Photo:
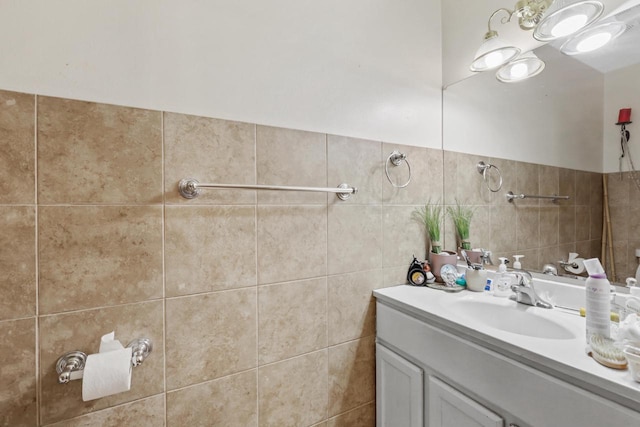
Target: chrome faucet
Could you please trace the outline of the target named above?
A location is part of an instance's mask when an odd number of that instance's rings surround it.
[[[549,275],[558,276],[558,271],[556,266],[552,264],[545,264],[543,267],[543,274]]]
[[[482,254],[481,255],[481,261],[483,265],[493,265],[493,262],[491,258],[492,253],[490,250],[486,250],[481,248],[480,250]]]
[[[512,284],[511,289],[514,293],[510,298],[516,302],[537,307],[548,309],[553,308],[553,305],[539,297],[534,288],[533,283],[533,279],[531,273],[525,270],[512,270],[518,280],[518,284]]]

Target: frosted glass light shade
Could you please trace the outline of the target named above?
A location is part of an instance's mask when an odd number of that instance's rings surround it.
[[[533,36],[537,40],[545,42],[576,33],[590,24],[600,17],[604,9],[603,3],[596,0],[556,0],[551,6],[536,28],[534,29]]]
[[[522,81],[537,75],[543,71],[545,67],[545,63],[541,60],[532,52],[528,52],[519,56],[519,57],[500,68],[496,74],[496,78],[500,81],[506,83],[512,83]]]
[[[516,47],[507,45],[498,38],[497,33],[493,33],[495,34],[485,39],[476,53],[475,58],[470,67],[471,71],[479,72],[497,68],[513,59],[520,54],[520,49]]]
[[[609,22],[596,25],[584,30],[573,36],[561,46],[561,51],[568,55],[576,55],[593,51],[598,49],[606,45],[619,36],[625,31],[627,27],[624,23],[618,22]]]

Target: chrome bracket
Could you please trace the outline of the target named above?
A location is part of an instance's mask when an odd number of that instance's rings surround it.
[[[153,348],[153,345],[151,340],[147,338],[139,338],[134,340],[127,345],[127,348],[132,348],[132,358],[131,362],[133,367],[140,366],[149,355]]]
[[[198,187],[199,182],[193,178],[185,178],[180,181],[178,185],[178,189],[181,196],[187,199],[191,199],[195,198],[199,196],[201,191]]]
[[[87,356],[84,352],[78,351],[73,351],[65,354],[59,358],[56,364],[56,371],[58,374],[58,382],[62,384],[68,383],[71,379],[73,373],[81,374],[85,365]]]

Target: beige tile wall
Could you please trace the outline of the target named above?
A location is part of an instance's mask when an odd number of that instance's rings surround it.
[[[375,308],[371,290],[403,281],[412,253],[423,257],[426,244],[420,226],[409,218],[412,210],[429,198],[442,198],[442,151],[162,112],[0,91],[0,271],[4,271],[0,307],[0,358],[5,360],[0,391],[0,425],[116,426],[131,425],[300,426],[373,426],[375,417],[374,362]],[[57,385],[54,366],[58,356],[69,350],[98,351],[98,337],[112,330],[125,342],[144,335],[154,340],[155,350],[143,365],[134,369],[131,392],[82,403],[80,381]],[[199,199],[187,200],[177,195],[177,181],[190,176],[206,182],[333,186],[346,182],[360,188],[359,194],[345,203],[327,194],[213,190],[205,191]],[[384,160],[394,148],[408,153],[414,172],[409,189],[393,190],[383,173]],[[391,167],[394,179],[405,179],[406,169]]]
[[[608,194],[610,209],[613,244],[613,251],[617,281],[624,283],[627,277],[635,277],[635,273],[638,266],[638,260],[635,255],[635,250],[640,248],[640,191],[634,181],[630,172],[626,172],[622,174],[615,173],[607,174],[608,186]]]
[[[583,257],[599,257],[602,225],[602,189],[601,174],[480,156],[444,151],[444,173],[445,203],[449,206],[455,205],[455,199],[476,209],[471,225],[470,236],[472,247],[480,247],[492,250],[494,264],[500,256],[508,257],[513,262],[512,255],[521,254],[525,256],[521,261],[523,268],[540,271],[545,264],[567,259],[569,252],[576,252]],[[486,187],[482,177],[477,171],[476,165],[480,160],[499,167],[503,180],[502,190],[494,193]],[[505,196],[508,191],[518,194],[547,195],[568,195],[570,199],[556,202],[537,199],[523,199],[508,203]],[[453,224],[448,217],[445,223],[445,248],[452,251],[456,249],[456,238]],[[497,188],[498,178],[495,169],[491,169],[488,175],[492,188]]]
[[[457,199],[477,208],[471,235],[472,244],[493,250],[495,257],[521,252],[526,269],[562,259],[571,250],[586,256],[599,250],[602,197],[600,175],[518,162],[214,119],[0,91],[0,271],[4,271],[0,309],[0,357],[5,361],[0,399],[0,425],[126,425],[135,420],[137,425],[304,426],[373,426],[375,418],[375,308],[371,290],[403,282],[412,254],[422,258],[427,248],[422,227],[411,219],[411,212],[430,198],[451,205]],[[123,342],[147,335],[156,345],[149,359],[134,371],[131,392],[82,403],[80,381],[58,385],[54,369],[56,359],[67,350],[97,351],[99,336],[113,330]],[[177,195],[177,182],[186,176],[205,182],[332,186],[345,182],[360,188],[357,195],[345,203],[327,194],[210,190],[190,201]],[[386,158],[396,148],[407,154],[414,174],[406,189],[392,188],[383,172]],[[479,160],[494,163],[503,171],[504,187],[498,194],[489,192],[474,167]],[[507,191],[569,194],[572,200],[556,204],[528,199],[509,205],[503,196]],[[629,186],[613,192],[614,205],[637,209]],[[455,237],[449,219],[445,223],[445,249],[455,249]],[[400,183],[407,179],[407,168],[390,166],[390,177]],[[626,233],[640,225],[617,220],[616,233]]]

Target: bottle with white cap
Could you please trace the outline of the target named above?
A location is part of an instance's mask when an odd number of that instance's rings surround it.
[[[610,338],[610,314],[611,286],[600,262],[597,258],[594,258],[583,261],[589,275],[585,283],[586,303],[586,336],[587,350],[589,352],[592,336],[598,335],[604,338]]]
[[[513,257],[515,261],[514,260],[513,267],[515,269],[522,269],[522,264],[521,266],[520,258],[522,258],[525,256],[523,255],[514,255]]]

